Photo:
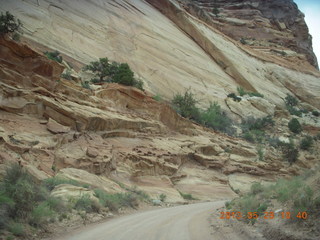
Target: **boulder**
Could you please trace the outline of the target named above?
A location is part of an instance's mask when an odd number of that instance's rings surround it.
[[[71,131],[70,127],[66,126],[63,125],[50,118],[49,119],[49,120],[47,124],[47,129],[51,132],[55,134],[62,133],[67,133]]]

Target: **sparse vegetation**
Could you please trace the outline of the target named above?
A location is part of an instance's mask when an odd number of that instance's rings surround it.
[[[281,149],[283,154],[283,158],[287,160],[290,164],[293,164],[298,159],[299,155],[299,151],[296,147],[292,139],[291,138],[289,143],[287,143],[279,142],[280,146]]]
[[[193,194],[183,193],[179,191],[180,195],[186,200],[198,200],[191,195]]]
[[[61,77],[67,80],[72,80],[71,72],[68,68],[64,73],[61,74]]]
[[[307,136],[303,138],[300,143],[300,148],[303,150],[308,150],[312,147],[313,143],[313,138],[311,136]]]
[[[315,110],[313,110],[312,113],[313,116],[319,117],[320,115],[319,111]]]
[[[157,101],[159,102],[162,101],[162,98],[160,94],[157,94],[152,97],[152,98]]]
[[[46,179],[43,181],[43,185],[50,191],[54,189],[55,187],[56,186],[62,184],[68,184],[76,186],[88,188],[89,186],[86,184],[82,184],[75,180],[67,179],[55,176],[55,177],[50,178]]]
[[[62,63],[62,56],[60,56],[60,52],[56,50],[52,52],[47,52],[49,51],[44,52],[44,55],[48,57],[47,58],[57,62],[60,63]]]
[[[303,129],[299,121],[297,120],[299,119],[293,118],[289,121],[288,125],[288,129],[289,128],[291,132],[298,134],[301,133],[301,132]]]
[[[85,72],[86,71],[92,71],[95,75],[95,77],[91,79],[91,82],[95,83],[112,82],[128,86],[133,86],[139,89],[143,90],[143,82],[142,80],[138,80],[134,78],[134,74],[127,63],[120,63],[114,62],[110,63],[108,59],[109,58],[100,58],[99,61],[92,62],[88,65],[84,67]]]
[[[274,121],[271,116],[269,116],[262,118],[258,118],[250,117],[242,121],[241,127],[243,134],[243,138],[250,142],[256,142],[261,143],[265,141],[266,133],[265,135],[265,130],[269,127],[274,126]]]
[[[211,103],[209,107],[204,111],[198,108],[196,105],[198,102],[190,91],[191,90],[187,90],[183,95],[179,94],[175,95],[172,101],[173,107],[178,113],[184,117],[191,119],[204,126],[232,135],[234,132],[232,125],[232,121],[227,115],[221,108],[217,102]]]
[[[235,93],[231,93],[227,95],[228,98],[232,98],[234,101],[239,102],[242,100],[240,96],[239,98]]]
[[[172,101],[173,107],[181,116],[194,120],[198,122],[200,121],[200,112],[199,108],[196,107],[197,102],[198,102],[195,98],[193,94],[190,90],[187,90],[183,95],[179,94],[176,94],[173,99]]]
[[[298,108],[298,103],[299,103],[298,99],[293,96],[289,94],[287,94],[287,95],[284,101],[285,101],[285,104],[287,109],[291,115],[293,115],[301,117],[303,112],[304,112],[304,111]]]
[[[163,202],[165,202],[165,201],[167,197],[165,194],[162,193],[159,195],[159,199]]]
[[[86,89],[90,90],[91,89],[90,85],[88,81],[83,81],[85,82],[81,82],[81,86]]]
[[[263,98],[264,96],[264,95],[257,92],[250,92],[246,91],[241,87],[237,87],[237,90],[240,96],[249,95],[247,96],[254,97],[259,97]]]
[[[138,205],[138,200],[139,196],[135,193],[123,193],[109,194],[104,191],[100,189],[95,189],[94,191],[97,198],[99,198],[100,204],[105,207],[107,207],[112,211],[113,211],[117,212],[119,208],[124,207],[129,207],[136,208]]]
[[[244,217],[245,221],[253,223],[255,222],[255,218],[265,211],[276,202],[278,202],[282,205],[285,204],[292,208],[292,213],[297,214],[300,212],[307,211],[309,215],[312,212],[316,212],[320,207],[318,204],[318,200],[315,195],[312,189],[304,181],[303,183],[302,177],[295,177],[289,180],[280,179],[276,183],[272,185],[264,186],[260,183],[254,183],[251,187],[250,192],[239,197],[226,204],[226,209],[234,209],[241,212]],[[254,217],[253,214],[247,214],[249,213],[255,213],[257,216]]]
[[[9,33],[14,33],[15,31],[19,31],[22,25],[21,21],[20,20],[15,18],[10,12],[6,11],[6,12],[4,15],[1,11],[0,20],[0,35],[6,34]]]

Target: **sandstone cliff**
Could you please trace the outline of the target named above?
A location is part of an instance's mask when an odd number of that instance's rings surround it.
[[[206,0],[195,1],[185,0],[179,0],[180,5],[190,13],[218,29],[222,32],[234,39],[249,45],[256,50],[270,54],[287,56],[299,58],[306,58],[313,66],[318,67],[317,59],[312,49],[312,39],[308,32],[308,28],[304,20],[304,15],[299,10],[296,4],[291,0],[280,0],[265,1],[261,0],[247,1],[234,0],[230,1],[218,0],[214,1]],[[214,14],[215,9],[218,9],[219,14]]]
[[[262,53],[242,44],[187,12],[175,1],[164,0],[160,1],[107,1],[101,2],[83,1],[14,1],[2,2],[0,9],[10,11],[24,22],[25,42],[20,44],[5,38],[0,38],[0,150],[0,162],[20,161],[24,165],[34,165],[40,179],[58,173],[81,180],[84,175],[78,168],[88,173],[83,181],[97,182],[111,193],[120,189],[116,182],[122,182],[129,185],[137,185],[155,197],[162,193],[168,194],[168,201],[183,201],[178,191],[191,193],[200,199],[229,198],[236,195],[230,188],[245,190],[251,182],[258,180],[268,181],[299,173],[317,163],[315,156],[307,153],[302,155],[296,165],[289,166],[282,158],[278,151],[270,147],[266,148],[265,161],[258,161],[257,147],[241,139],[227,136],[195,124],[181,117],[166,104],[153,100],[150,93],[157,93],[170,100],[174,94],[190,88],[201,101],[202,108],[212,101],[217,101],[232,115],[239,120],[248,116],[285,115],[283,99],[287,93],[292,93],[312,109],[320,108],[319,95],[320,89],[319,72],[302,58],[294,60]],[[59,50],[77,70],[85,64],[100,57],[108,57],[112,60],[129,63],[139,78],[144,81],[148,94],[136,89],[112,84],[97,86],[90,90],[84,89],[77,83],[59,78],[64,66],[47,59],[40,51],[49,48]],[[250,98],[237,103],[226,99],[227,94],[235,92],[238,86],[264,94],[264,99]],[[273,133],[289,135],[282,127],[287,123],[285,117],[281,126]],[[309,124],[311,131],[318,131],[317,127]]]

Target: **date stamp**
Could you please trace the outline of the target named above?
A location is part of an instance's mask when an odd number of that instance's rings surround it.
[[[235,212],[220,212],[220,219],[239,219],[237,220],[244,219],[256,219],[260,218],[267,219],[273,219],[276,217],[284,219],[301,219],[305,220],[309,217],[308,216],[307,212],[299,212],[296,214],[289,212],[283,212],[285,211],[279,212],[265,212],[261,213],[255,212],[250,212],[244,213],[233,211]]]

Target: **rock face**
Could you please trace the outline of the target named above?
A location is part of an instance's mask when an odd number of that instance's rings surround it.
[[[182,201],[179,192],[190,193],[200,199],[223,199],[235,196],[229,185],[235,186],[237,176],[241,176],[243,185],[256,179],[268,181],[301,172],[305,164],[290,166],[274,148],[266,149],[265,162],[259,161],[256,146],[241,139],[228,136],[200,126],[179,116],[169,105],[152,99],[150,94],[134,88],[112,84],[102,84],[89,90],[81,87],[78,82],[61,79],[60,75],[63,71],[63,66],[44,57],[33,40],[60,51],[77,66],[107,55],[112,60],[129,62],[136,74],[144,80],[147,89],[154,93],[159,93],[168,99],[175,93],[184,91],[190,87],[195,94],[203,99],[202,108],[210,101],[218,101],[229,114],[241,119],[251,115],[264,116],[275,113],[279,109],[283,109],[283,99],[289,91],[317,110],[320,106],[319,96],[320,88],[319,73],[309,64],[302,67],[279,58],[266,56],[242,45],[189,14],[174,1],[149,1],[153,6],[143,1],[111,1],[95,2],[80,0],[76,2],[36,1],[5,1],[0,7],[17,14],[25,25],[27,43],[34,47],[5,38],[0,39],[0,164],[17,161],[24,165],[34,166],[31,172],[40,180],[47,176],[59,175],[114,192],[121,192],[117,181],[129,186],[135,185],[148,192],[156,199],[162,193],[167,195],[168,202]],[[265,95],[264,99],[248,98],[240,102],[230,102],[226,97],[229,92],[235,92],[239,85],[250,91],[257,91]],[[308,158],[308,166],[314,165],[316,158]]]
[[[286,55],[286,50],[291,50],[297,53],[305,55],[307,60],[314,66],[318,68],[317,60],[312,48],[312,39],[308,32],[308,28],[304,20],[304,15],[299,10],[296,4],[291,0],[273,0],[269,1],[259,0],[248,1],[234,0],[229,1],[221,0],[212,1],[208,0],[191,1],[189,0],[179,0],[180,4],[190,13],[203,20],[237,41],[241,41],[260,51],[266,52],[267,50],[271,54],[281,54]],[[215,9],[220,10],[216,16]]]

